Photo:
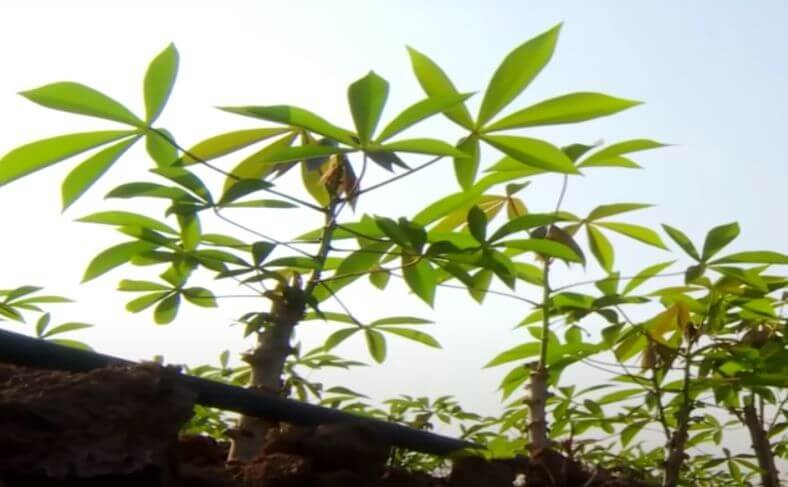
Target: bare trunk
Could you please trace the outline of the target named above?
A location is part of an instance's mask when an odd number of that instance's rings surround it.
[[[303,315],[303,305],[282,300],[273,301],[272,312],[272,323],[259,334],[257,347],[243,359],[251,365],[250,388],[276,394],[282,393],[282,374],[287,357],[291,352],[290,343],[294,328]],[[240,461],[247,462],[259,455],[268,431],[277,425],[275,421],[246,415],[241,415],[238,427],[234,433],[228,461]]]
[[[549,447],[546,411],[546,405],[548,389],[547,384],[548,373],[545,367],[541,364],[532,369],[530,376],[529,385],[530,392],[529,397],[526,401],[529,408],[530,418],[529,428],[530,448],[531,457],[537,456]]]
[[[762,485],[765,487],[778,487],[779,477],[779,473],[776,467],[773,451],[754,404],[754,402],[750,402],[744,406],[743,410],[744,414],[744,421],[749,431],[753,444],[753,448],[755,452],[761,472]]]

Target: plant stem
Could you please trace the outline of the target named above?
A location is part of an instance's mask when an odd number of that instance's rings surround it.
[[[749,431],[753,447],[761,472],[762,485],[765,487],[777,487],[779,482],[779,474],[776,465],[773,451],[766,432],[764,429],[764,415],[759,415],[755,405],[755,395],[751,394],[749,403],[746,400],[743,408],[744,422]]]
[[[684,365],[682,389],[682,402],[679,410],[676,429],[670,437],[668,441],[668,455],[665,465],[665,474],[663,487],[676,487],[680,478],[680,472],[685,460],[685,449],[688,436],[690,417],[693,407],[693,405],[690,393],[692,356],[691,352],[692,342],[690,341],[687,346],[687,352]]]
[[[546,258],[543,271],[542,328],[539,361],[531,370],[529,381],[530,394],[526,402],[529,408],[530,416],[529,428],[530,452],[532,458],[537,456],[549,447],[546,407],[548,392],[548,374],[547,365],[550,311],[549,302],[550,298],[549,275],[550,260]]]
[[[302,290],[298,279],[294,279],[292,284],[282,285],[277,292],[269,295],[272,301],[269,325],[259,334],[256,348],[243,359],[251,366],[250,388],[276,394],[282,394],[282,376],[287,358],[292,352],[290,344],[295,328],[304,316],[307,300],[320,282],[321,272],[330,249],[330,244],[336,225],[336,216],[339,200],[333,195],[325,212],[325,222],[318,251],[315,258],[319,264]],[[276,426],[275,422],[252,416],[242,415],[239,422],[239,427],[234,433],[228,460],[248,462],[260,454],[269,431]]]

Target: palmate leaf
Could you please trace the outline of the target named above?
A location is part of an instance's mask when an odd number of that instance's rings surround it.
[[[459,96],[460,94],[442,69],[428,57],[412,48],[408,47],[408,51],[412,65],[413,71],[426,94],[430,97],[449,96]],[[473,129],[473,122],[470,114],[465,104],[460,102],[455,105],[443,110],[444,115],[464,128]]]
[[[178,293],[174,293],[159,302],[154,311],[154,320],[156,324],[162,325],[171,323],[176,317],[179,309],[180,301],[180,296]]]
[[[588,215],[587,220],[591,221],[619,214],[651,207],[654,205],[635,203],[615,203],[617,204],[600,205],[593,209]]]
[[[662,249],[667,249],[667,248],[657,233],[646,227],[626,223],[610,222],[597,222],[596,225],[603,227],[631,238],[655,247]]]
[[[581,92],[561,96],[544,101],[516,112],[486,127],[485,132],[537,126],[581,122],[613,114],[640,104],[640,102],[618,98],[599,93]]]
[[[648,267],[637,273],[634,278],[631,279],[624,288],[622,292],[623,296],[629,294],[646,281],[655,276],[674,263],[676,261],[668,261],[670,262],[659,263]]]
[[[410,106],[404,110],[390,122],[386,126],[377,137],[376,141],[381,142],[394,136],[419,122],[437,114],[445,111],[463,102],[471,96],[471,92],[464,94],[447,94],[431,96]]]
[[[120,211],[108,211],[95,213],[76,220],[82,222],[121,226],[137,226],[175,235],[177,231],[168,225],[146,216],[128,212]]]
[[[480,145],[478,137],[474,136],[470,136],[461,140],[457,145],[457,149],[466,155],[463,157],[455,157],[453,162],[456,177],[458,182],[463,189],[469,189],[473,184],[477,175],[480,162]]]
[[[539,254],[557,258],[570,262],[584,263],[584,259],[570,247],[561,243],[550,240],[539,238],[512,240],[501,242],[502,245],[508,248],[526,251],[531,251]]]
[[[358,136],[362,144],[366,144],[371,140],[379,121],[388,96],[389,88],[389,83],[371,70],[365,77],[351,84],[348,90],[348,101]]]
[[[606,236],[592,225],[587,225],[586,227],[589,244],[591,251],[603,269],[609,273],[613,272],[614,262],[614,248]]]
[[[670,226],[666,224],[662,224],[662,227],[675,243],[679,245],[688,255],[697,261],[701,261],[700,255],[695,248],[688,236],[678,229]]]
[[[146,110],[146,122],[151,125],[162,111],[169,97],[175,82],[178,69],[179,56],[174,44],[171,44],[155,57],[150,64],[146,73],[143,84],[144,88],[144,95]]]
[[[544,33],[526,42],[508,54],[494,74],[488,86],[483,98],[477,120],[477,126],[481,127],[522,92],[539,73],[549,61],[553,54],[560,30],[560,24]]]
[[[387,350],[385,337],[382,333],[374,330],[367,329],[364,332],[368,350],[370,354],[376,362],[381,363],[385,361]]]
[[[149,242],[141,241],[133,241],[120,244],[109,248],[103,251],[91,260],[83,276],[83,282],[91,280],[127,262],[137,255],[155,249],[157,245]]]
[[[461,158],[468,158],[469,155],[457,148],[441,140],[421,138],[419,139],[408,139],[387,143],[380,146],[376,146],[375,150],[380,151],[401,152]]]
[[[0,161],[0,186],[83,152],[102,145],[133,135],[135,131],[97,131],[63,135],[41,140],[21,146],[7,153]]]
[[[239,150],[253,144],[278,135],[285,134],[291,130],[287,128],[259,128],[234,131],[214,136],[204,140],[193,146],[184,153],[180,161],[180,165],[188,165],[197,163],[199,161],[208,161],[228,154]]]
[[[738,223],[734,222],[729,224],[718,226],[711,229],[708,233],[705,239],[701,259],[702,261],[706,261],[715,255],[732,241],[739,235],[740,231]]]
[[[278,139],[249,156],[235,166],[230,172],[233,176],[225,179],[223,190],[225,192],[240,179],[263,179],[272,173],[276,168],[276,164],[263,164],[260,161],[269,155],[290,146],[296,141],[297,133],[289,133]]]
[[[145,123],[124,106],[113,99],[87,86],[72,82],[57,82],[28,91],[20,92],[21,95],[36,103],[51,109],[102,118],[138,127],[144,127]]]
[[[383,332],[396,335],[422,344],[427,346],[440,349],[441,347],[440,343],[433,337],[426,333],[416,330],[391,326],[380,326],[375,328],[375,329]]]
[[[658,148],[666,145],[649,139],[634,139],[613,144],[603,148],[587,157],[578,164],[578,167],[601,167],[605,166],[618,167],[639,167],[638,165],[621,156],[633,152]]]
[[[550,171],[568,174],[578,174],[579,172],[567,155],[558,148],[547,142],[537,139],[526,137],[494,135],[483,135],[482,140],[509,156],[526,165]]]
[[[134,137],[108,147],[98,152],[74,168],[66,177],[63,181],[61,190],[63,210],[64,211],[70,206],[92,186],[140,137]]]
[[[159,128],[151,128],[145,135],[146,150],[151,157],[159,167],[167,167],[176,164],[179,159],[179,152],[176,146],[174,137],[170,132],[165,129]]]
[[[231,107],[219,107],[228,112],[284,124],[304,129],[351,146],[356,146],[350,132],[338,127],[309,111],[297,107],[284,105],[275,106],[253,106]]]
[[[402,269],[405,281],[411,290],[427,304],[433,307],[437,280],[437,275],[429,262],[424,259],[417,257],[407,257],[403,256],[402,261],[403,268]]]
[[[710,262],[710,264],[731,263],[743,263],[766,264],[788,265],[788,255],[772,251],[746,251],[728,255]]]

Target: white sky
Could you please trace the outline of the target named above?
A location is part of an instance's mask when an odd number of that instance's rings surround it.
[[[393,85],[385,118],[423,97],[410,69],[404,45],[410,45],[436,59],[462,91],[482,91],[497,64],[514,46],[563,20],[564,26],[554,60],[512,108],[573,91],[596,91],[646,101],[645,105],[601,121],[530,132],[559,144],[647,137],[677,145],[637,156],[646,171],[596,171],[571,182],[564,208],[582,214],[600,203],[645,202],[660,206],[622,220],[649,225],[666,222],[683,229],[697,241],[713,225],[739,220],[744,233],[731,248],[788,251],[784,193],[788,176],[783,153],[788,74],[784,62],[788,38],[782,23],[788,10],[783,2],[758,2],[758,9],[735,2],[662,2],[660,8],[634,6],[635,2],[606,2],[607,8],[585,6],[585,2],[502,1],[498,2],[416,1],[273,2],[209,2],[136,2],[129,8],[108,8],[105,2],[5,1],[0,13],[0,154],[31,140],[68,132],[111,127],[109,122],[43,110],[14,93],[58,80],[82,81],[142,113],[141,80],[148,61],[172,40],[181,53],[180,74],[172,98],[159,122],[187,145],[219,132],[258,126],[254,121],[216,111],[214,105],[293,104],[309,108],[340,125],[352,126],[345,102],[346,85],[373,69]],[[53,309],[54,321],[79,320],[101,325],[80,335],[100,351],[137,359],[163,353],[171,362],[212,362],[222,349],[243,350],[239,329],[226,326],[234,318],[254,308],[255,303],[229,299],[217,312],[185,308],[177,322],[164,328],[152,325],[149,313],[130,315],[122,308],[129,297],[112,290],[123,277],[154,277],[151,271],[119,270],[85,285],[78,284],[86,264],[98,251],[121,240],[109,227],[85,225],[71,220],[95,211],[130,207],[100,197],[122,181],[147,178],[145,154],[138,150],[125,156],[103,181],[64,215],[60,214],[59,183],[77,159],[0,188],[1,227],[0,289],[23,284],[45,285],[48,291],[76,298],[79,303]],[[435,310],[430,310],[396,286],[384,294],[357,287],[343,295],[359,318],[368,320],[405,312],[437,321],[430,330],[445,347],[439,352],[391,338],[386,366],[330,376],[330,381],[383,397],[399,393],[456,395],[468,408],[495,413],[500,400],[495,390],[502,372],[479,370],[497,352],[528,338],[510,329],[529,311],[519,303],[490,297],[483,308],[472,303],[463,292],[440,289]],[[363,211],[409,216],[434,199],[457,190],[449,161],[365,201]],[[290,236],[319,224],[313,215],[286,212],[247,221],[267,233]],[[627,274],[672,256],[616,238],[618,266]],[[522,192],[528,206],[538,211],[554,204],[558,181],[546,178]],[[312,324],[298,335],[314,345],[333,328]],[[360,339],[339,348],[349,356],[368,359]],[[441,120],[426,125],[450,141],[457,131]],[[605,378],[583,369],[565,379],[587,383]],[[601,270],[591,265],[584,278],[601,277]],[[5,328],[30,331],[15,325],[1,323]],[[158,207],[145,210],[157,217]]]

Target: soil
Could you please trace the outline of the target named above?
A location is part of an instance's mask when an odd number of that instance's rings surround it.
[[[271,432],[259,456],[250,463],[225,463],[228,445],[203,436],[178,436],[179,428],[190,418],[195,396],[178,383],[176,369],[150,364],[134,366],[115,366],[83,373],[40,370],[0,364],[0,487],[98,486],[229,487],[512,487],[515,477],[523,475],[527,486],[641,487],[647,485],[635,480],[619,478],[603,469],[590,469],[554,451],[548,451],[537,458],[490,461],[471,456],[457,458],[448,477],[434,477],[421,472],[410,472],[385,466],[391,450],[372,429],[354,425],[324,425],[309,428],[285,425]]]

